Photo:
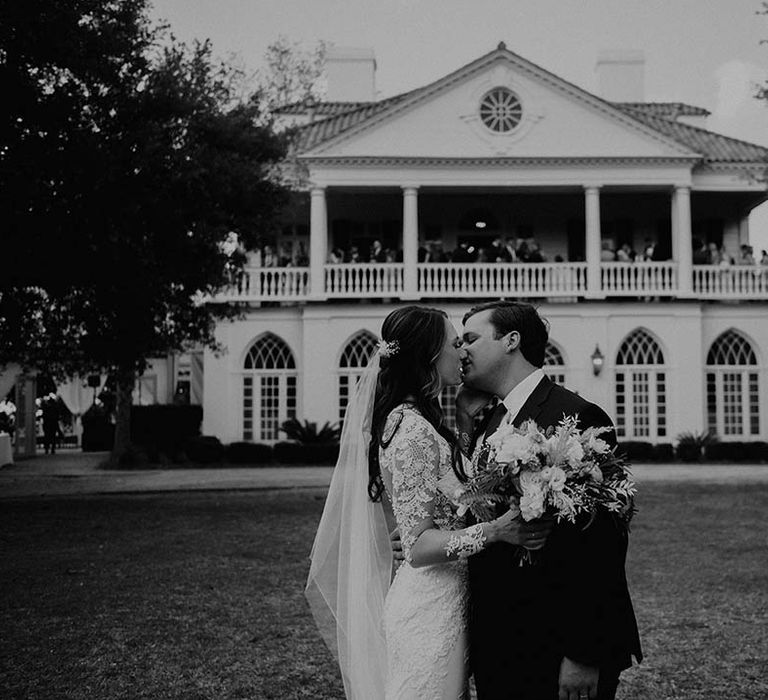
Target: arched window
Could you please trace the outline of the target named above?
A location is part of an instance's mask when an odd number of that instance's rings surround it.
[[[654,441],[667,437],[666,396],[666,371],[663,353],[658,343],[650,333],[643,329],[636,329],[626,337],[620,347],[616,357],[615,386],[616,410],[616,427],[618,437]]]
[[[542,369],[551,380],[561,385],[565,385],[565,363],[561,350],[553,343],[548,341],[545,351],[544,365]]]
[[[351,392],[376,349],[377,339],[372,333],[363,330],[354,335],[345,346],[339,361],[338,390],[339,419],[343,420]]]
[[[282,339],[271,333],[266,333],[254,343],[245,357],[243,376],[243,439],[249,441],[276,442],[279,438],[279,429],[284,421],[296,416],[296,395],[297,377],[296,364],[291,350]]]
[[[713,343],[708,352],[706,363],[706,393],[708,428],[713,433],[724,439],[760,435],[759,398],[759,378],[757,357],[749,341],[736,330],[730,329],[719,336]]]

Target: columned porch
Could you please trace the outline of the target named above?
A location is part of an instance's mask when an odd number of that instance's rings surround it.
[[[692,238],[724,241],[736,229],[735,245],[741,241],[741,220],[728,214],[744,206],[731,195],[692,195],[689,183],[650,186],[604,185],[596,182],[582,185],[531,187],[400,186],[360,187],[343,186],[311,188],[302,207],[309,215],[309,266],[248,267],[237,283],[217,298],[245,302],[318,302],[342,299],[402,299],[516,297],[566,299],[641,298],[768,299],[768,270],[757,266],[731,266],[693,265]],[[496,256],[494,243],[506,247],[531,244],[545,261],[511,261]],[[605,249],[632,251],[635,261],[605,261]],[[720,225],[710,215],[713,209],[725,213]],[[369,250],[375,240],[382,244],[377,255]]]

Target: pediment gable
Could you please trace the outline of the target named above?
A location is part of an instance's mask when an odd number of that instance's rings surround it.
[[[326,138],[304,152],[303,156],[341,157],[510,158],[650,158],[697,157],[697,153],[640,120],[504,49],[501,48],[426,87],[370,107],[368,112],[357,123]],[[520,122],[511,131],[496,131],[484,123],[480,111],[481,100],[496,88],[505,88],[518,99],[522,108]]]

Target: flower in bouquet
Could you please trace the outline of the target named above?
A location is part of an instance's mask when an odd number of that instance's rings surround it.
[[[0,401],[0,433],[6,433],[11,434],[13,431],[15,423],[16,407],[11,401]]]
[[[474,464],[473,474],[464,488],[460,501],[469,507],[477,519],[495,513],[498,504],[507,503],[519,508],[521,517],[527,521],[543,517],[574,523],[584,514],[588,526],[601,509],[615,515],[626,527],[633,514],[635,487],[625,460],[615,455],[607,442],[599,437],[612,429],[607,427],[578,429],[578,417],[563,417],[557,426],[543,430],[531,420],[518,427],[506,423],[488,438]]]

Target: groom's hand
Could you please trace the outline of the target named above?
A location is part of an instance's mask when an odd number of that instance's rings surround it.
[[[401,537],[398,528],[395,528],[390,534],[390,538],[394,561],[399,565],[405,558],[402,547]]]
[[[599,668],[578,663],[565,657],[561,663],[559,678],[559,689],[558,700],[593,700],[597,697],[599,674]]]

